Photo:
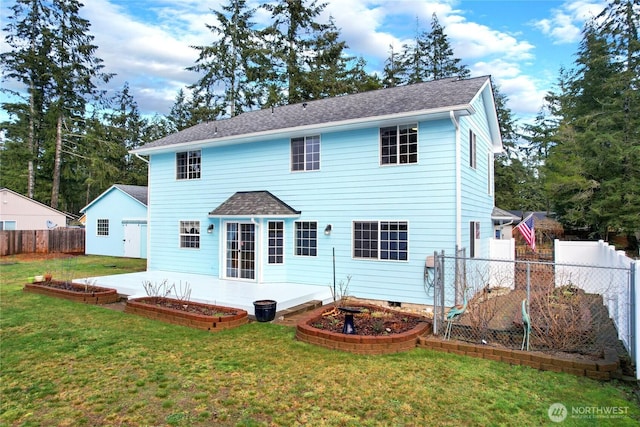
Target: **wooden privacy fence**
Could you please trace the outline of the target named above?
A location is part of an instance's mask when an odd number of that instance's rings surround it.
[[[26,253],[85,253],[85,228],[57,228],[52,230],[22,230],[0,231],[0,255],[2,256]]]

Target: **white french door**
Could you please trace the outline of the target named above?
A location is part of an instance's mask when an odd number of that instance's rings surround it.
[[[225,231],[226,259],[226,278],[255,279],[256,263],[256,251],[255,224],[251,223],[235,222],[227,222]]]

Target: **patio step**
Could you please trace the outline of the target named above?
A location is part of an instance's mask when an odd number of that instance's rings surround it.
[[[283,320],[315,309],[323,305],[322,301],[318,300],[313,300],[276,312],[276,319]]]

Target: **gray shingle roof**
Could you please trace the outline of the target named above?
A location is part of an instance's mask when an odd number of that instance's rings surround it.
[[[231,118],[199,124],[163,138],[144,145],[141,150],[191,142],[246,135],[263,132],[288,129],[303,126],[326,125],[339,122],[420,111],[426,111],[468,105],[490,77],[485,76],[475,78],[465,79],[452,78],[329,98],[247,112]]]
[[[139,201],[145,205],[148,205],[148,187],[144,186],[126,185],[120,184],[116,184],[113,186],[128,194]]]
[[[208,214],[211,216],[284,216],[299,215],[300,213],[268,191],[250,191],[246,192],[237,192]]]

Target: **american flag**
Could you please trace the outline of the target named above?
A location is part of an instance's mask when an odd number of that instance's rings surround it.
[[[529,216],[520,222],[520,224],[516,227],[520,232],[524,238],[526,242],[530,245],[534,252],[536,248],[536,243],[533,214],[530,214]]]

